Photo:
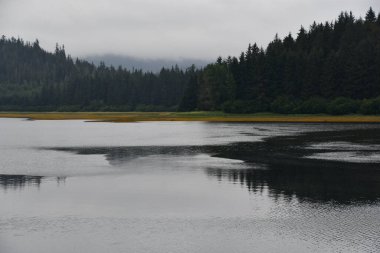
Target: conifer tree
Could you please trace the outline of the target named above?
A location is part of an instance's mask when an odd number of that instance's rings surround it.
[[[366,22],[371,23],[375,23],[376,21],[376,15],[371,6],[370,8],[366,14],[365,19]]]

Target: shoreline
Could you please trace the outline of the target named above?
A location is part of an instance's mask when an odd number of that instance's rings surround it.
[[[241,122],[264,123],[380,123],[380,115],[344,115],[340,116],[328,115],[314,115],[310,114],[304,115],[286,115],[266,113],[248,114],[228,114],[220,112],[0,112],[0,118],[24,118],[32,120],[84,120],[98,122],[121,122],[158,121],[190,121],[213,122]]]

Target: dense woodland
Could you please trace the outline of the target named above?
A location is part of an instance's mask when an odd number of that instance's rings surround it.
[[[28,110],[47,111],[51,110],[70,111],[77,111],[81,110],[94,111],[100,110],[127,111],[136,110],[145,111],[176,110],[181,100],[189,78],[196,68],[190,68],[184,71],[176,67],[169,69],[162,69],[158,74],[136,70],[130,71],[120,67],[116,68],[106,66],[102,63],[98,66],[79,59],[74,60],[66,54],[64,48],[57,45],[54,53],[47,52],[40,47],[39,42],[29,43],[20,39],[12,38],[8,39],[3,36],[0,40],[0,110]]]
[[[312,24],[308,30],[301,28],[295,38],[290,34],[281,40],[277,35],[266,49],[260,48],[255,44],[249,46],[246,52],[242,52],[239,57],[219,58],[216,63],[209,65],[199,73],[197,80],[192,79],[182,102],[180,109],[187,110],[215,110],[222,109],[228,112],[242,112],[246,113],[268,111],[283,113],[323,113],[340,114],[361,112],[371,114],[380,112],[380,16],[377,17],[371,8],[367,13],[364,20],[360,18],[356,19],[352,13],[341,13],[334,23]]]
[[[202,110],[222,110],[235,113],[273,112],[282,113],[319,113],[342,114],[351,113],[380,114],[380,17],[371,8],[366,14],[364,19],[354,17],[352,13],[342,12],[336,21],[310,25],[309,29],[301,28],[296,36],[290,34],[282,39],[276,35],[274,39],[265,49],[253,44],[238,57],[218,58],[216,62],[208,65],[202,69],[190,68],[184,71],[176,67],[162,70],[158,73],[145,73],[141,71],[110,67],[101,64],[97,66],[86,61],[72,59],[65,52],[64,47],[57,46],[54,54],[41,49],[37,40],[33,43],[24,42],[20,39],[2,37],[0,41],[0,110],[49,110],[72,111],[84,110],[139,111],[152,111],[175,110],[185,111]]]

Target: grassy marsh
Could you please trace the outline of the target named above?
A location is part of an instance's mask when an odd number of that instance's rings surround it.
[[[220,112],[0,112],[0,118],[27,118],[33,120],[83,120],[96,121],[119,122],[155,121],[194,121],[217,122],[289,122],[312,123],[380,123],[380,116],[356,115],[345,115],[341,116],[323,115],[286,115],[266,113],[248,114],[228,114]]]

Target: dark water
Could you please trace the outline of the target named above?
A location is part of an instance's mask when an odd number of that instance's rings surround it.
[[[366,125],[312,124],[258,124],[157,122],[120,124],[108,123],[88,123],[80,121],[26,121],[19,119],[0,119],[0,253],[29,252],[380,252],[380,126],[373,124]]]

